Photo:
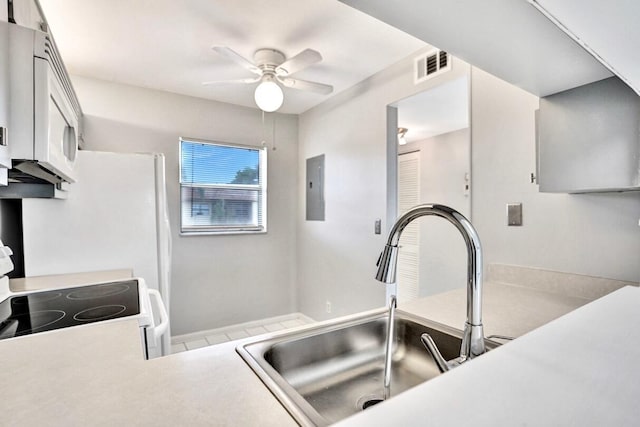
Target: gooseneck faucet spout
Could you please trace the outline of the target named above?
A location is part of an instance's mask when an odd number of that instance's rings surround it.
[[[378,261],[378,267],[376,279],[384,283],[395,283],[397,266],[398,250],[398,243],[402,233],[409,223],[420,217],[433,215],[446,219],[461,233],[465,242],[468,254],[467,285],[467,316],[459,358],[447,364],[454,366],[482,354],[486,351],[485,346],[481,312],[482,306],[482,252],[478,234],[470,222],[459,212],[447,206],[435,204],[424,204],[412,208],[398,219],[391,230],[385,247]],[[426,346],[435,358],[441,357],[434,343],[433,348]],[[446,370],[439,362],[439,366],[442,371]]]
[[[396,297],[392,294],[389,304],[389,309],[386,335],[385,352],[384,378],[383,391],[383,399],[386,400],[391,397],[391,390],[392,360],[393,344],[395,333],[395,321]]]

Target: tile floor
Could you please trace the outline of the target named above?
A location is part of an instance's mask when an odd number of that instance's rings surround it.
[[[172,339],[172,353],[177,353],[207,346],[213,345],[270,332],[274,332],[315,322],[313,320],[305,316],[297,314],[287,316],[280,316],[276,318],[270,318],[255,322],[244,324],[234,325],[211,331],[174,337]]]

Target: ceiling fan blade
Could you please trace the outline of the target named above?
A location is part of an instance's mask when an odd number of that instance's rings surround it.
[[[230,48],[225,46],[213,46],[212,49],[219,54],[235,62],[239,65],[248,70],[256,74],[262,75],[262,70],[250,61],[236,52]]]
[[[213,81],[203,82],[202,85],[213,85],[236,84],[249,84],[254,83],[259,81],[261,77],[257,76],[259,77],[251,78],[237,79],[225,80]]]
[[[280,76],[288,76],[309,66],[322,60],[322,57],[320,53],[311,49],[305,49],[305,50],[290,58],[276,68],[276,73]]]
[[[333,86],[325,84],[286,77],[278,77],[278,80],[286,87],[295,89],[302,90],[310,91],[325,95],[329,94],[333,92]]]

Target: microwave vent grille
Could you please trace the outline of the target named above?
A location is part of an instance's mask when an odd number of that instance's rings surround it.
[[[70,101],[75,112],[78,117],[82,117],[82,111],[76,94],[71,83],[69,76],[56,47],[55,43],[47,33],[44,42],[44,50],[47,61],[51,64],[52,68],[58,77],[67,96]]]

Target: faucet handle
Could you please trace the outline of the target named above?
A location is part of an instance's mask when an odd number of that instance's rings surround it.
[[[445,373],[455,367],[459,366],[464,360],[457,358],[450,361],[446,361],[440,352],[431,336],[427,333],[423,333],[421,336],[421,341],[432,357],[433,358],[441,373]]]

